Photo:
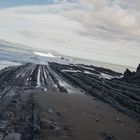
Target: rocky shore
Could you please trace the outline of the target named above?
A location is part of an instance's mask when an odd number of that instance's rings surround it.
[[[124,74],[124,76],[121,74],[107,69],[94,67],[95,66],[75,65],[77,66],[73,65],[70,66],[66,65],[62,65],[54,63],[50,63],[51,68],[64,79],[70,83],[74,86],[79,88],[83,90],[85,94],[89,94],[105,102],[110,104],[114,107],[118,109],[120,111],[124,112],[129,116],[139,121],[140,121],[140,76],[140,64],[136,72],[127,72],[130,70],[126,70]]]
[[[92,66],[79,64],[77,65],[67,65],[56,63],[50,63],[47,65],[28,64],[4,68],[0,72],[0,140],[38,140],[45,139],[53,140],[58,139],[65,140],[70,139],[81,140],[80,131],[85,131],[86,135],[96,129],[92,124],[89,129],[83,125],[89,125],[87,123],[94,120],[94,126],[95,121],[101,127],[97,135],[94,133],[95,137],[90,133],[87,139],[83,136],[83,140],[89,140],[96,138],[96,140],[115,140],[114,135],[110,134],[109,131],[113,126],[117,129],[116,122],[126,127],[129,127],[132,131],[130,137],[134,137],[134,133],[136,133],[135,140],[140,138],[139,121],[140,123],[140,64],[135,73],[128,70],[123,74],[108,69]],[[109,129],[102,129],[109,121],[113,124],[109,126]],[[83,115],[83,119],[87,119],[87,121],[80,120],[79,114]],[[107,114],[108,110],[113,111],[115,115]],[[124,140],[129,140],[124,134],[123,133]],[[115,124],[111,119],[110,116],[115,120]],[[68,124],[70,123],[73,127],[72,129]],[[76,119],[78,124],[74,124],[77,123],[72,119]],[[110,118],[109,120],[105,120],[106,117]],[[134,127],[130,127],[130,122]],[[129,119],[130,116],[134,120]],[[103,123],[99,123],[102,119]],[[74,132],[76,133],[74,138]],[[112,131],[113,134],[115,131]]]

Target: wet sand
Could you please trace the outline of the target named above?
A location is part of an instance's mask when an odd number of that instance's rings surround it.
[[[46,92],[48,93],[43,92],[33,91],[37,94],[34,94],[35,98],[38,103],[40,111],[40,118],[44,126],[41,130],[41,134],[42,140],[65,140],[69,139],[76,140],[140,140],[140,124],[134,120],[125,115],[109,105],[100,101],[93,97],[84,95],[85,94],[78,94],[76,93],[70,94],[55,92]],[[47,126],[51,124],[48,122],[52,122],[59,127],[58,131],[52,128]]]

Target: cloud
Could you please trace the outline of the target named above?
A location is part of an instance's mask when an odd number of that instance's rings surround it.
[[[16,43],[20,43],[26,45],[42,50],[54,50],[59,52],[65,55],[74,56],[82,58],[86,58],[95,60],[117,64],[132,66],[136,67],[138,65],[140,58],[139,54],[140,50],[139,43],[140,45],[139,35],[140,37],[139,11],[136,11],[135,4],[130,2],[132,0],[124,0],[122,3],[121,0],[80,0],[80,3],[69,3],[65,2],[57,4],[50,5],[30,6],[24,6],[9,8],[4,9],[0,10],[0,38]]]
[[[81,18],[77,17],[79,18],[72,16],[75,14],[71,13],[71,16],[76,19],[76,18],[83,24],[87,31],[86,35],[87,34],[99,37],[106,40],[107,39],[112,40],[129,40],[130,37],[132,42],[132,40],[140,42],[140,38],[139,40],[140,34],[140,15],[139,11],[136,10],[136,3],[138,0],[133,1],[131,0],[122,0],[124,1],[118,0],[80,0],[82,4],[86,7],[86,10],[81,15],[80,14]]]

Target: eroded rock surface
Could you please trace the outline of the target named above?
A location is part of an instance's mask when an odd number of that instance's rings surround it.
[[[45,120],[43,125],[40,123],[39,110],[38,106],[34,99],[34,93],[26,91],[33,89],[36,90],[42,90],[46,92],[46,93],[50,91],[57,92],[63,92],[67,94],[80,90],[87,95],[93,96],[100,100],[109,104],[121,111],[125,113],[129,116],[139,121],[140,121],[140,83],[139,85],[140,77],[140,64],[136,72],[132,72],[128,70],[125,72],[124,76],[120,73],[118,73],[108,69],[91,66],[83,65],[67,65],[55,63],[49,63],[49,65],[45,65],[29,64],[29,63],[24,65],[11,67],[6,68],[0,71],[0,140],[6,139],[9,137],[13,137],[18,134],[17,139],[26,140],[40,140],[40,127],[48,128],[49,122],[53,132],[57,134],[64,133],[67,128],[61,127],[50,120]],[[49,109],[49,113],[53,113],[53,110]],[[96,122],[100,121],[99,119],[95,119]],[[57,114],[60,116],[62,114]],[[109,140],[109,136],[107,136]]]
[[[50,67],[59,75],[74,86],[82,89],[87,94],[89,94],[101,100],[110,104],[114,107],[118,109],[120,111],[124,112],[131,117],[139,121],[140,121],[140,90],[139,79],[140,81],[139,75],[140,71],[139,70],[139,66],[136,73],[133,73],[128,70],[125,72],[124,77],[121,74],[107,69],[94,67],[95,66],[75,65],[65,65],[53,63],[50,63]]]

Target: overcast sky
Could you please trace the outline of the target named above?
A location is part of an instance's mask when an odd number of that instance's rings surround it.
[[[140,6],[140,0],[22,0],[0,0],[0,38],[14,43],[19,43],[43,50],[54,50],[65,55],[73,56],[77,57],[84,58],[117,64],[136,67],[140,61]]]

